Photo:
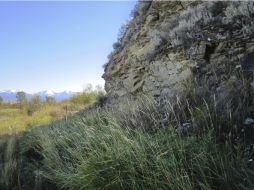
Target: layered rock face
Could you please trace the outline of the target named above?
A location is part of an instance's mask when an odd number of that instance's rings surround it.
[[[254,7],[253,2],[205,2],[197,1],[189,2],[170,1],[166,2],[160,1],[152,1],[150,2],[139,2],[132,14],[133,17],[127,25],[123,26],[118,42],[114,44],[114,50],[109,57],[109,61],[105,66],[105,72],[103,76],[106,82],[105,87],[109,97],[116,98],[128,95],[148,94],[157,97],[164,95],[173,96],[183,93],[189,81],[194,79],[199,84],[206,85],[213,92],[219,94],[225,98],[230,94],[232,89],[236,90],[241,90],[244,77],[251,88],[253,78],[254,64]]]

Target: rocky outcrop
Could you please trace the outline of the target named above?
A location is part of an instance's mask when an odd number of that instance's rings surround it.
[[[128,95],[148,94],[157,97],[165,94],[171,96],[182,93],[190,80],[195,79],[197,83],[204,84],[213,92],[225,98],[230,94],[232,89],[241,90],[243,83],[242,79],[245,78],[247,83],[251,84],[254,70],[254,7],[253,2],[204,2],[198,1],[190,2],[168,1],[170,2],[156,1],[151,2],[139,2],[132,14],[133,17],[128,24],[122,28],[122,34],[119,38],[118,42],[114,44],[115,51],[109,56],[109,60],[105,67],[105,72],[103,76],[106,82],[105,88],[109,96],[113,98],[122,97]]]

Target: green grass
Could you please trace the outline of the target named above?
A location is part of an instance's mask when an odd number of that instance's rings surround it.
[[[70,189],[176,189],[238,189],[245,183],[252,187],[252,182],[247,180],[249,176],[246,166],[238,154],[234,155],[230,147],[216,145],[212,131],[198,140],[196,137],[182,138],[170,131],[161,131],[154,134],[149,134],[137,129],[132,130],[128,129],[122,129],[115,120],[107,115],[97,115],[75,120],[66,126],[70,129],[68,131],[60,125],[54,129],[40,135],[39,142],[43,151],[45,169],[44,173],[46,178],[51,179],[58,184],[59,187]],[[96,119],[96,123],[90,122]]]
[[[201,134],[183,137],[176,134],[172,124],[161,126],[158,105],[155,101],[146,98],[134,103],[128,101],[117,107],[103,111],[95,110],[85,114],[76,114],[66,121],[60,121],[48,126],[33,129],[31,132],[26,132],[1,143],[0,144],[0,163],[5,163],[0,166],[1,175],[0,189],[41,189],[68,189],[72,190],[103,189],[170,189],[174,190],[219,189],[245,189],[250,190],[254,188],[254,175],[243,158],[241,146],[233,146],[230,142],[218,143],[213,126],[213,115],[206,106],[190,110],[196,125],[206,125],[206,131]],[[198,110],[195,114],[193,110]]]
[[[14,117],[20,114],[20,110],[15,108],[1,108],[0,111],[0,121],[5,120],[11,117]]]
[[[42,106],[35,112],[31,116],[27,114],[25,110],[21,110],[14,108],[0,108],[0,133],[1,135],[6,134],[10,134],[25,130],[26,130],[31,126],[35,127],[40,125],[49,124],[53,121],[57,119],[61,119],[65,114],[65,111],[60,104],[56,104],[52,105],[44,105]],[[53,116],[52,113],[56,113]]]
[[[99,92],[91,91],[93,92],[85,92],[78,94],[67,100],[60,102],[48,104],[46,103],[41,103],[32,114],[28,115],[29,104],[23,106],[22,110],[18,109],[19,105],[17,104],[11,104],[5,103],[4,105],[0,105],[0,135],[17,133],[18,132],[30,129],[32,127],[37,127],[43,125],[48,125],[54,121],[61,119],[67,116],[75,113],[82,109],[86,106],[95,102]],[[66,114],[66,108],[68,109]]]

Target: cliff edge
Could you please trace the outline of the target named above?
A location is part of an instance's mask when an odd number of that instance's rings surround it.
[[[117,98],[127,96],[136,96],[140,94],[147,94],[156,97],[182,95],[191,80],[200,86],[208,88],[211,96],[215,94],[223,98],[228,98],[232,91],[236,92],[241,91],[244,87],[247,92],[252,94],[254,63],[254,2],[231,2],[215,1],[211,2],[193,1],[186,1],[182,2],[178,1],[139,1],[132,13],[132,19],[125,25],[121,29],[118,41],[113,45],[114,50],[109,56],[109,60],[105,67],[105,72],[103,76],[105,80],[105,88],[110,98]]]

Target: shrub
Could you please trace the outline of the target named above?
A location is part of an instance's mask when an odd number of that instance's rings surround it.
[[[74,104],[80,104],[85,105],[93,103],[96,101],[97,93],[95,92],[84,92],[73,96],[70,100],[70,102],[72,102]]]
[[[3,99],[0,95],[0,106],[3,102]]]
[[[131,19],[125,23],[121,25],[120,30],[119,28],[117,43],[116,41],[113,45],[113,50],[107,57],[109,61],[103,65],[103,67],[105,70],[109,62],[112,62],[113,57],[118,53],[123,50],[123,47],[128,43],[135,32],[136,31],[140,28],[141,24],[145,19],[145,14],[151,3],[151,1],[141,1],[137,3],[134,9],[131,14]],[[139,19],[136,18],[139,17]],[[134,19],[135,17],[136,19],[136,20]]]
[[[28,103],[27,108],[27,114],[30,116],[35,112],[39,110],[42,104],[42,103],[39,96],[35,95],[34,95]]]
[[[242,35],[245,37],[247,37],[253,35],[254,27],[253,16],[254,18],[254,5],[252,1],[249,1],[245,2],[231,2],[224,12],[225,13],[225,17],[223,21],[226,24],[235,23],[239,23],[242,25],[241,30]]]
[[[102,94],[101,94],[97,96],[96,101],[96,102],[99,107],[103,107],[107,104],[108,100],[108,97],[106,95]]]
[[[185,10],[181,12],[180,13],[179,15],[173,18],[162,23],[162,30],[166,32],[168,32],[169,37],[171,40],[172,45],[175,47],[182,46],[180,45],[186,46],[190,39],[194,39],[197,38],[196,34],[201,32],[201,25],[205,25],[213,20],[212,12],[211,11],[216,3],[214,2],[206,2],[194,7],[189,7]]]
[[[203,28],[216,20],[217,24],[220,23],[222,27],[224,23],[225,24],[232,25],[238,23],[241,28],[243,36],[251,36],[253,33],[253,29],[254,25],[253,21],[254,11],[253,13],[254,7],[253,2],[242,2],[206,2],[202,3],[197,6],[193,7],[189,7],[185,10],[181,12],[176,16],[168,20],[165,20],[161,25],[161,31],[168,33],[168,36],[171,42],[173,47],[181,47],[179,46],[189,47],[193,41],[207,40],[208,37]],[[226,28],[227,26],[223,27]]]
[[[161,50],[166,40],[165,41],[166,34],[163,32],[157,31],[159,30],[155,30],[153,31],[149,31],[148,34],[149,39],[150,37],[150,42],[148,48],[146,50],[145,55],[148,60],[152,60],[157,53]]]
[[[48,96],[46,96],[46,98],[45,102],[50,105],[54,104],[55,102],[56,104],[56,99],[55,101],[54,97]]]
[[[135,7],[131,13],[131,17],[135,18],[135,17],[144,15],[145,14],[147,9],[148,9],[152,2],[153,1],[139,1],[135,6]]]
[[[254,13],[254,5],[252,1],[240,2],[241,1],[237,2],[231,2],[224,12],[227,19],[233,21],[232,19],[236,17],[242,16],[246,16],[247,17],[252,18],[252,17]]]

